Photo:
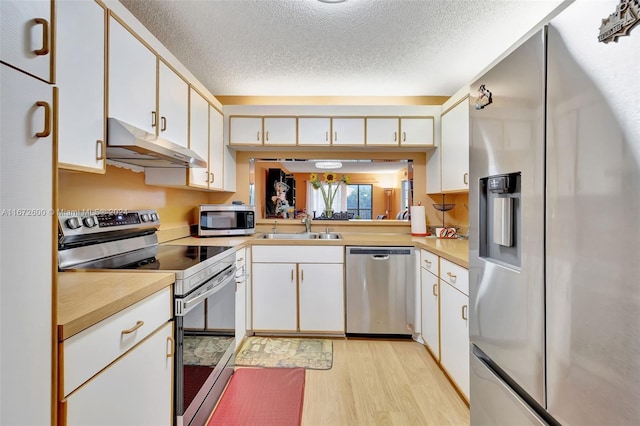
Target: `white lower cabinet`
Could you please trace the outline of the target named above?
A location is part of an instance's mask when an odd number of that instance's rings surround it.
[[[439,361],[440,357],[439,337],[440,333],[439,314],[439,281],[438,277],[426,269],[421,267],[421,279],[422,319],[421,327],[423,340],[435,358]]]
[[[345,327],[344,302],[343,264],[298,264],[299,275],[299,331],[304,332],[335,332],[344,333]]]
[[[336,246],[324,246],[320,247],[308,246],[301,247],[295,246],[253,246],[252,276],[252,327],[255,332],[263,331],[313,333],[345,333],[344,317],[344,248]]]
[[[469,399],[469,360],[468,305],[468,270],[426,250],[421,249],[421,309],[422,319],[421,330],[424,343],[458,389]]]
[[[66,425],[172,425],[174,348],[171,287],[166,287],[119,312],[64,340],[59,346],[60,357],[59,362],[61,398],[60,406],[61,418],[66,420]]]
[[[468,296],[441,279],[440,283],[441,299],[441,327],[440,331],[441,355],[441,364],[465,396],[469,399],[469,345],[468,322]]]
[[[149,338],[140,343],[111,365],[72,393],[66,399],[66,425],[129,425],[133,426],[146,425],[172,425],[173,339],[173,322],[168,322]]]
[[[297,326],[296,314],[297,310],[297,280],[295,263],[253,263],[253,330],[284,331],[297,331]]]

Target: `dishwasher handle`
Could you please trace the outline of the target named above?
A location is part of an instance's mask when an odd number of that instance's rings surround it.
[[[371,255],[371,258],[374,260],[388,260],[390,256],[388,255]]]

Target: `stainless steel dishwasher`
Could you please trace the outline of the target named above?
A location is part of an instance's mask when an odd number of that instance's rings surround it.
[[[413,332],[415,291],[415,257],[413,247],[361,247],[347,246],[346,264],[347,310],[346,317],[347,335],[378,335],[378,337],[404,337],[411,336]]]

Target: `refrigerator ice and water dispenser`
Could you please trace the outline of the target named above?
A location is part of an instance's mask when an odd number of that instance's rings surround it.
[[[479,182],[480,188],[479,193],[480,233],[479,246],[480,256],[497,263],[518,268],[521,266],[520,246],[521,236],[521,205],[520,188],[521,172],[496,175],[481,178]]]

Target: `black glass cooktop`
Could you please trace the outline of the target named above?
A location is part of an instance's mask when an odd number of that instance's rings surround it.
[[[184,271],[200,263],[219,255],[233,248],[228,246],[192,246],[170,245],[159,245],[154,257],[148,257],[142,260],[122,266],[118,269],[141,269],[156,270],[179,271]]]

